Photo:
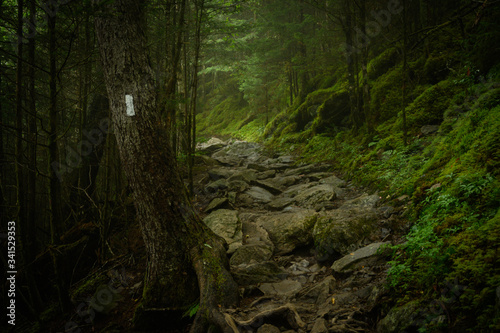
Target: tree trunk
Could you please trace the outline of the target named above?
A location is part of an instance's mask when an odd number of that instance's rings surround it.
[[[51,242],[54,247],[60,243],[60,237],[63,232],[63,227],[61,191],[61,182],[58,176],[57,170],[52,166],[59,161],[59,155],[57,138],[58,132],[57,91],[57,79],[56,54],[57,50],[56,37],[56,15],[47,15],[47,20],[49,39],[49,89],[50,93],[49,106],[48,152],[50,173],[49,191],[50,209],[50,226]],[[53,265],[56,278],[58,296],[61,308],[63,312],[69,307],[71,303],[68,294],[68,287],[66,281],[64,258],[57,251],[52,250]],[[48,9],[51,13],[55,13],[55,9],[52,1],[48,0],[47,5]]]
[[[218,308],[234,304],[238,299],[237,287],[228,271],[228,265],[224,240],[216,235],[204,225],[190,204],[167,135],[163,135],[157,112],[157,99],[152,71],[149,63],[144,32],[143,2],[131,0],[117,0],[103,8],[104,14],[96,19],[96,32],[98,37],[115,133],[124,171],[132,189],[137,213],[148,255],[147,273],[144,282],[143,301],[136,313],[136,319],[139,323],[155,310],[163,308],[184,309],[200,297],[200,307],[191,332],[206,332],[210,322],[228,332],[228,327]],[[196,294],[199,286],[200,295]]]

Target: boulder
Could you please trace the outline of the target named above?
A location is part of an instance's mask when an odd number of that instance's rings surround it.
[[[308,208],[312,208],[319,204],[319,203],[331,201],[336,198],[336,194],[334,185],[329,184],[321,184],[309,188],[304,190],[297,194],[294,198],[298,206]]]
[[[337,257],[343,256],[354,251],[362,246],[362,242],[373,238],[377,229],[378,216],[375,207],[379,200],[379,196],[370,196],[365,194],[356,199],[350,200],[337,209],[324,212],[318,218],[313,230],[313,236],[318,260],[322,261]]]
[[[203,151],[208,153],[212,153],[226,146],[228,144],[223,141],[217,138],[213,137],[208,141],[204,143],[198,143],[196,146],[196,150]]]
[[[378,243],[374,243],[359,249],[354,252],[349,254],[338,260],[334,262],[331,268],[336,272],[339,272],[352,269],[355,269],[362,266],[369,266],[370,261],[377,261],[379,258],[378,250],[384,245],[391,244],[388,242],[380,242]]]
[[[268,261],[266,262],[257,263],[251,264],[244,264],[236,266],[231,266],[231,272],[235,280],[238,284],[243,286],[269,282],[276,282],[280,281],[286,277],[286,272],[281,268],[273,261]]]
[[[221,209],[213,212],[204,218],[204,223],[213,231],[218,235],[224,238],[228,244],[229,248],[228,253],[233,253],[238,247],[242,246],[242,232],[241,223],[238,217],[238,212],[234,210]]]
[[[302,285],[300,282],[288,279],[282,281],[275,283],[264,283],[259,286],[259,290],[261,290],[264,294],[269,295],[276,295],[282,297],[292,297],[296,295],[302,287]]]
[[[312,240],[312,236],[311,231],[316,221],[316,214],[313,210],[297,208],[293,208],[285,212],[275,213],[270,213],[262,216],[257,219],[256,224],[261,226],[268,232],[272,242],[275,246],[275,255],[282,255],[291,252],[298,247],[309,244]]]
[[[273,246],[268,245],[264,244],[254,244],[252,245],[244,245],[238,248],[230,258],[230,265],[233,266],[238,266],[238,265],[255,263],[267,261],[271,259],[273,252]]]
[[[402,332],[406,328],[411,325],[415,325],[416,318],[417,318],[420,306],[419,307],[418,301],[412,301],[401,306],[392,308],[389,312],[377,325],[377,333],[389,333]]]
[[[267,190],[260,187],[254,186],[250,187],[251,188],[244,193],[248,195],[258,202],[266,203],[270,202],[273,198],[273,194],[268,191]]]

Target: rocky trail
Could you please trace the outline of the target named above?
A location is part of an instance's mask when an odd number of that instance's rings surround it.
[[[333,174],[329,164],[301,164],[296,157],[267,152],[258,144],[239,141],[224,142],[214,138],[198,147],[202,155],[197,158],[196,185],[198,189],[196,204],[203,213],[205,223],[228,242],[231,272],[240,287],[241,301],[238,308],[225,311],[226,318],[233,323],[234,332],[276,333],[281,332],[369,332],[383,330],[384,322],[379,322],[382,310],[381,302],[387,292],[384,284],[387,268],[387,250],[384,245],[396,240],[396,231],[400,222],[400,210],[382,204],[379,195],[365,193]]]

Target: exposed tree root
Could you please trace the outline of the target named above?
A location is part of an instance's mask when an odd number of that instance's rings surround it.
[[[270,321],[274,319],[285,319],[290,327],[294,329],[304,328],[307,325],[302,320],[300,316],[293,305],[289,303],[277,308],[269,310],[264,311],[256,315],[252,318],[248,320],[244,321],[238,320],[234,318],[229,314],[225,314],[225,318],[229,325],[233,330],[231,333],[248,332],[252,332],[261,326],[267,321]]]
[[[238,287],[230,274],[226,256],[226,249],[224,245],[224,241],[217,236],[211,239],[210,244],[206,243],[200,247],[198,246],[191,250],[191,254],[192,262],[198,278],[198,283],[200,291],[200,306],[190,331],[192,333],[204,333],[208,332],[211,325],[215,326],[225,333],[239,332],[226,320],[226,316],[221,312],[225,308],[236,305],[238,301]]]

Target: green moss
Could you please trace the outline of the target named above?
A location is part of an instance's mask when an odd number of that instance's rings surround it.
[[[368,70],[368,76],[369,80],[374,80],[378,78],[382,75],[386,73],[392,68],[396,65],[399,56],[397,48],[393,47],[387,49],[369,62],[367,70]]]
[[[88,277],[79,285],[71,292],[71,298],[76,300],[83,299],[89,296],[89,295],[93,295],[98,287],[99,286],[108,282],[109,282],[109,278],[104,274],[98,272],[93,274]]]
[[[409,105],[406,110],[407,118],[407,127],[415,133],[424,125],[441,124],[445,112],[451,104],[451,100],[453,96],[458,88],[456,85],[448,80],[446,80],[428,88]],[[401,121],[399,121],[400,129],[401,127]]]

